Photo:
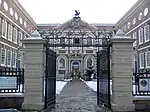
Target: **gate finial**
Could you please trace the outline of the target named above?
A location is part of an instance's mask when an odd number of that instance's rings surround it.
[[[79,17],[80,13],[80,11],[79,10],[75,10],[75,17]]]

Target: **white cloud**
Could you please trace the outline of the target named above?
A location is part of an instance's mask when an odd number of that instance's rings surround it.
[[[72,18],[74,14],[74,10],[80,10],[81,14],[82,15],[80,15],[83,20],[90,23],[116,23],[133,5],[137,0],[19,0],[20,2],[32,17],[35,21],[37,23],[62,23]]]

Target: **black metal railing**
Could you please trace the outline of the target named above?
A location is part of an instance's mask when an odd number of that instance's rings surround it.
[[[24,93],[24,69],[22,68],[12,68],[4,67],[0,67],[0,93]]]
[[[150,96],[150,72],[148,71],[149,72],[137,73],[133,73],[133,82],[132,80],[133,84],[133,92],[132,90],[133,96]]]

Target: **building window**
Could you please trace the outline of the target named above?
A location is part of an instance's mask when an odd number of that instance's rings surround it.
[[[12,41],[12,37],[13,33],[12,35],[13,31],[13,28],[11,24],[8,24],[8,40]]]
[[[132,36],[133,40],[134,38],[135,40],[133,44],[133,47],[137,46],[137,33],[135,31]]]
[[[150,39],[150,37],[149,32],[150,34],[149,29],[149,25],[148,25],[144,27],[144,32],[145,42],[149,41]]]
[[[17,55],[14,51],[13,53],[13,57],[12,64],[13,67],[16,67],[16,61],[17,57],[16,59]]]
[[[6,64],[6,49],[1,48],[1,66],[5,66]]]
[[[13,42],[17,44],[17,30],[14,26],[14,33],[13,38]]]
[[[7,37],[7,20],[6,22],[3,18],[2,23],[2,37],[6,39]]]
[[[8,50],[7,55],[7,66],[9,66],[10,68],[11,64],[11,54],[12,56],[11,51]]]
[[[139,31],[139,44],[142,44],[143,42],[143,29],[142,27]]]
[[[140,69],[143,69],[144,67],[144,53],[140,53],[139,56]]]
[[[23,35],[21,31],[19,33],[19,45],[22,46],[22,42],[21,42]]]
[[[146,61],[146,68],[150,68],[150,51],[147,51],[145,55]]]
[[[18,56],[17,63],[17,67],[20,68],[21,68],[21,53],[19,53]]]

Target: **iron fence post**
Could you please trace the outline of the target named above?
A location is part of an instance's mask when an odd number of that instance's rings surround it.
[[[47,42],[45,46],[46,52],[45,56],[46,55],[45,59],[46,57],[46,62],[45,75],[45,86],[44,84],[45,88],[45,109],[47,109],[47,79],[48,73],[47,68],[48,64],[47,59],[48,53],[48,49]]]
[[[107,61],[108,66],[107,64],[108,68],[108,104],[111,109],[111,94],[110,85],[111,87],[110,82],[110,45],[107,49],[107,57],[108,63]]]

